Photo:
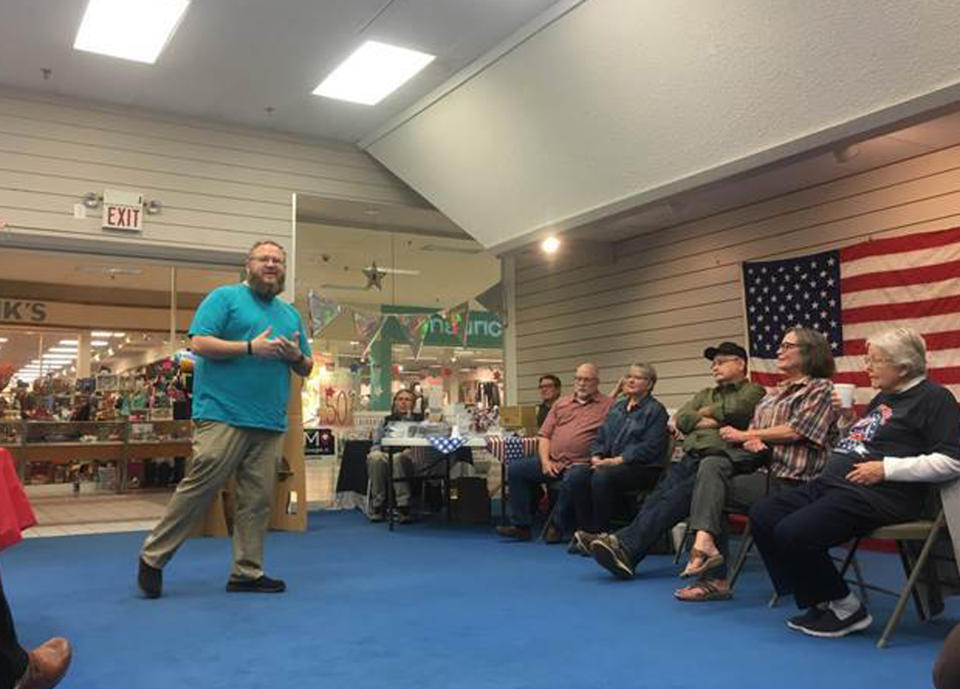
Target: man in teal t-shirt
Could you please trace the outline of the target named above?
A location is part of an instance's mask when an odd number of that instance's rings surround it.
[[[286,422],[291,370],[306,377],[314,366],[307,336],[297,309],[276,297],[284,289],[286,253],[280,245],[267,241],[256,243],[247,255],[245,282],[218,288],[208,294],[198,308],[189,332],[197,360],[194,379],[193,419],[195,424],[192,465],[172,497],[160,522],[146,539],[140,554],[138,584],[149,599],[162,595],[162,570],[230,477],[236,478],[236,511],[233,540],[233,564],[226,591],[274,593],[285,591],[285,582],[265,576],[262,565],[264,540],[268,525],[277,464],[281,458]]]

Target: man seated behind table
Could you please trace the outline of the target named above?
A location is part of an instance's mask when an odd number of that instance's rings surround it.
[[[702,458],[713,455],[725,455],[731,447],[720,436],[719,427],[727,425],[742,429],[747,428],[757,403],[765,396],[764,387],[747,381],[747,352],[733,342],[723,342],[704,351],[704,357],[710,361],[710,370],[716,384],[700,391],[680,408],[675,416],[676,429],[683,435],[683,458],[670,465],[664,478],[644,502],[643,506],[631,524],[609,536],[579,531],[575,534],[569,551],[585,555],[593,554],[597,562],[622,578],[632,578],[636,566],[672,526],[688,516],[699,464]]]
[[[593,532],[604,532],[608,530],[618,503],[627,491],[652,487],[660,475],[668,440],[667,422],[668,414],[662,404],[651,395],[657,380],[656,369],[651,365],[640,362],[631,365],[622,380],[620,388],[625,397],[613,405],[590,448],[591,455],[590,464],[571,468],[570,482],[577,525]]]
[[[367,457],[367,467],[370,484],[369,489],[368,518],[374,522],[384,521],[385,517],[386,494],[388,475],[387,466],[388,454],[381,449],[380,445],[386,434],[390,424],[399,421],[418,422],[423,420],[423,415],[412,412],[415,399],[414,393],[406,389],[398,391],[394,396],[391,407],[391,413],[382,420],[375,430],[372,447]],[[401,524],[411,520],[409,505],[411,492],[409,480],[401,480],[394,483],[397,511],[397,519]],[[413,473],[413,461],[408,449],[393,454],[393,473],[395,478],[405,479]]]
[[[538,428],[542,426],[548,414],[550,409],[559,398],[561,394],[561,382],[558,377],[552,374],[543,374],[538,381],[538,388],[541,399],[541,403],[537,406],[537,424]]]
[[[576,369],[573,395],[560,398],[551,408],[539,432],[538,456],[524,458],[511,463],[508,470],[512,524],[497,527],[497,532],[502,536],[519,540],[531,540],[533,496],[537,487],[544,482],[561,481],[557,510],[560,524],[549,526],[546,536],[547,542],[561,542],[564,530],[573,530],[573,513],[569,480],[571,476],[570,468],[576,465],[587,465],[590,460],[590,447],[614,400],[599,392],[599,376],[597,366],[585,362]]]

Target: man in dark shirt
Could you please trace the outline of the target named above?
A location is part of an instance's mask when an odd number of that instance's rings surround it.
[[[537,411],[537,422],[538,428],[542,426],[550,409],[559,398],[561,394],[561,382],[559,378],[552,374],[545,374],[540,377],[538,385],[541,402],[538,406]]]
[[[733,342],[724,342],[716,347],[708,347],[703,354],[711,363],[711,371],[716,385],[701,390],[675,414],[675,423],[678,433],[684,436],[684,455],[681,461],[672,464],[663,480],[648,498],[632,523],[614,534],[593,534],[581,531],[575,532],[570,551],[584,555],[591,554],[599,564],[620,578],[632,578],[637,564],[669,529],[688,515],[699,464],[703,457],[726,454],[729,447],[720,436],[719,429],[723,426],[732,426],[742,430],[748,427],[756,405],[765,395],[764,388],[747,380],[747,352]]]

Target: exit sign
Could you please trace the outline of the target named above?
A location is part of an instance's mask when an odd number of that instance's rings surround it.
[[[130,232],[142,232],[143,207],[141,194],[135,192],[112,190],[107,189],[104,193],[103,202],[102,229],[116,230]]]

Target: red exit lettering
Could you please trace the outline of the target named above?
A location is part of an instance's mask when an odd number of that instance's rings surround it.
[[[112,206],[107,209],[107,222],[109,226],[122,228],[137,227],[140,221],[140,209],[125,207]]]

